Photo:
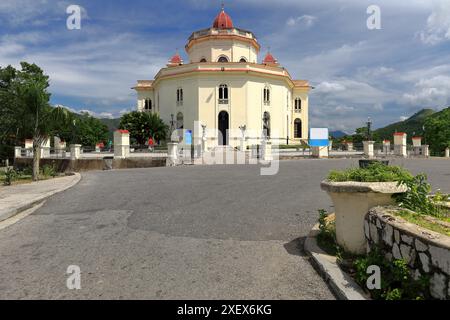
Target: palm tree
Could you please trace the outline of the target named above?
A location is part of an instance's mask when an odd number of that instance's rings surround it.
[[[40,151],[43,144],[48,138],[56,134],[63,128],[68,126],[70,122],[71,114],[67,109],[60,107],[50,107],[49,102],[50,95],[47,91],[48,83],[47,81],[48,77],[45,76],[41,77],[23,77],[16,84],[14,94],[18,100],[19,110],[23,126],[23,130],[32,136],[33,140],[33,173],[32,175],[33,181],[37,181],[39,177]]]
[[[151,136],[157,141],[165,140],[168,135],[168,127],[160,118],[157,114],[153,113],[133,111],[122,116],[120,122],[120,128],[130,131],[130,136],[135,139],[137,143],[143,145]]]

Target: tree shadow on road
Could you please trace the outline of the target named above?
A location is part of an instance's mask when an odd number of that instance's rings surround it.
[[[304,250],[304,243],[306,239],[306,237],[299,237],[283,245],[286,250],[289,254],[304,257],[308,257],[305,251]]]

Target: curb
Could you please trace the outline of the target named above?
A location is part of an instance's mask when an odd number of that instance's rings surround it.
[[[4,221],[24,211],[29,209],[38,204],[42,202],[48,198],[58,193],[65,191],[74,186],[81,180],[81,176],[78,172],[74,174],[75,178],[71,182],[60,189],[49,192],[43,195],[39,196],[34,199],[24,203],[18,207],[8,210],[3,211],[5,212],[0,212],[0,222]]]
[[[304,243],[304,248],[307,254],[312,258],[311,260],[315,268],[329,286],[338,299],[345,300],[370,300],[368,296],[354,280],[351,276],[344,272],[337,264],[336,257],[330,255],[323,251],[317,244],[316,237],[319,231],[318,224],[312,228]]]

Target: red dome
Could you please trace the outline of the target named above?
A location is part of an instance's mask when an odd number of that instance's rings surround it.
[[[263,64],[276,64],[277,62],[277,60],[270,54],[272,53],[267,53],[263,61]]]
[[[233,27],[233,23],[231,17],[226,13],[225,12],[223,6],[222,9],[214,21],[213,26],[213,28],[222,29],[232,29]]]
[[[170,63],[173,64],[180,64],[182,63],[182,59],[180,55],[178,53],[176,54],[170,59]]]

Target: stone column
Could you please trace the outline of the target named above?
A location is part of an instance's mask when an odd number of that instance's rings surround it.
[[[130,135],[128,130],[118,130],[114,132],[114,158],[123,159],[128,158],[130,153]]]
[[[351,151],[355,150],[353,148],[353,142],[346,142],[347,150],[347,151]]]
[[[26,157],[30,157],[32,156],[33,144],[33,140],[31,139],[26,139],[25,142]]]
[[[383,143],[383,153],[386,154],[386,155],[390,153],[390,144],[391,144],[390,140],[384,140]]]
[[[394,154],[398,156],[405,157],[407,157],[407,134],[402,132],[398,132],[400,133],[394,133]]]
[[[43,142],[40,148],[40,155],[41,159],[48,158],[50,157],[50,150],[51,146],[50,144],[50,140],[49,138]]]
[[[265,138],[262,143],[262,159],[265,161],[271,161],[273,160],[272,151],[272,144],[270,141],[266,141]]]
[[[173,143],[168,143],[168,156],[166,162],[166,166],[176,166],[178,162],[178,143],[171,142]]]
[[[81,149],[82,145],[78,144],[73,144],[71,145],[70,146],[70,154],[71,160],[76,160],[81,158]]]
[[[370,158],[374,157],[374,141],[363,141],[364,149],[364,154]]]
[[[14,154],[14,158],[21,158],[22,156],[22,147],[18,146],[16,146],[14,150],[15,150]]]
[[[445,151],[445,156],[446,158],[450,158],[450,148],[446,148]]]
[[[422,150],[422,155],[425,157],[429,157],[429,145],[423,145],[421,146]]]
[[[329,154],[328,149],[330,147],[324,146],[322,147],[312,147],[312,157],[317,158],[328,158]]]

